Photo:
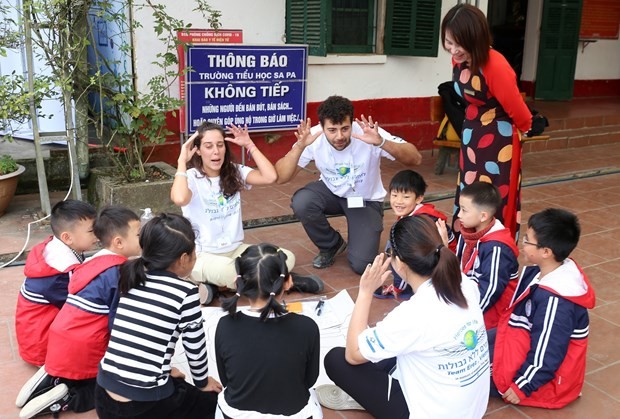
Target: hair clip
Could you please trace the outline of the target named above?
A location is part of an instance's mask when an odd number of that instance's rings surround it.
[[[271,296],[275,296],[275,293],[274,292],[270,292],[269,296],[270,295]]]
[[[435,251],[437,253],[439,253],[442,247],[443,249],[444,245],[445,244],[441,244],[439,245],[438,245]]]
[[[235,296],[239,298],[242,296],[237,292],[236,294],[235,292]]]
[[[283,273],[282,272],[279,276],[283,278],[287,276]]]

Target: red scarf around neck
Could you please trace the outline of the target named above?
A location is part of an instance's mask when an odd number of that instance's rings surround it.
[[[461,223],[460,233],[465,243],[465,246],[461,258],[461,266],[463,273],[467,274],[473,265],[475,257],[473,254],[478,242],[484,235],[488,233],[495,224],[495,218],[493,218],[487,227],[477,232],[476,233],[475,228],[464,228]]]

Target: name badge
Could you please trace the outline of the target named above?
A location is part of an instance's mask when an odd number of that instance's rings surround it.
[[[226,247],[231,245],[231,240],[228,236],[224,235],[222,236],[220,236],[217,240],[217,246],[220,248]]]
[[[347,202],[348,208],[361,208],[365,207],[365,203],[363,197],[359,196],[349,196],[351,197],[347,197]]]

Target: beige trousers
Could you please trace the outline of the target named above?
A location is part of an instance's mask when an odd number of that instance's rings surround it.
[[[191,275],[191,280],[196,283],[200,282],[207,283],[220,287],[226,287],[229,289],[236,289],[235,281],[237,276],[234,260],[252,245],[243,243],[235,249],[226,253],[217,254],[209,253],[198,253],[196,262]],[[293,253],[286,249],[280,248],[286,254],[287,258],[286,263],[290,273],[295,264],[295,257]]]

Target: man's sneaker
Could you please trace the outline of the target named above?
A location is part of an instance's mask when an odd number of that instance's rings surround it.
[[[324,288],[324,284],[322,280],[316,275],[311,275],[303,276],[293,272],[290,272],[293,281],[293,285],[289,291],[296,291],[304,293],[308,293],[317,294],[322,292]]]
[[[397,288],[392,284],[378,287],[373,293],[373,297],[380,299],[395,299],[404,301],[408,300],[412,297],[413,293],[412,289],[409,285],[403,290]]]
[[[336,246],[330,250],[324,251],[320,251],[318,255],[313,259],[313,266],[318,269],[326,268],[333,265],[336,256],[339,255],[345,251],[347,247],[346,241],[339,235],[339,240]]]
[[[59,384],[48,391],[30,400],[20,411],[19,417],[23,419],[30,418],[41,415],[54,414],[68,410],[70,397],[68,386],[65,384]]]
[[[218,292],[217,288],[211,284],[199,283],[198,285],[199,297],[201,305],[207,305],[211,303],[217,294]]]
[[[30,400],[47,391],[58,384],[59,384],[59,378],[53,377],[46,373],[44,365],[22,386],[22,387],[16,399],[16,406],[20,408],[24,406]]]
[[[316,392],[319,403],[325,407],[334,410],[365,410],[361,405],[339,387],[332,384],[326,384],[316,387]]]

